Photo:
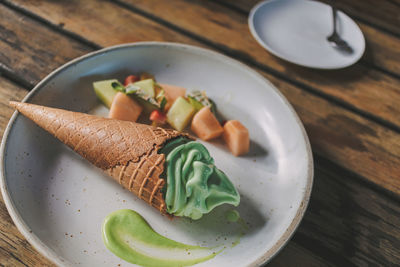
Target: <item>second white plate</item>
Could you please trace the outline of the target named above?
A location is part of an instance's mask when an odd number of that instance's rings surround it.
[[[327,37],[332,33],[333,23],[331,7],[323,3],[314,1],[294,0],[274,0],[261,2],[251,10],[248,21],[251,33],[260,45],[276,56],[293,63],[303,66],[321,69],[335,69],[347,67],[357,62],[363,54],[365,49],[365,42],[364,37],[360,29],[352,19],[342,12],[338,11],[337,24],[339,35],[350,45],[353,50],[351,54],[345,53],[335,48],[327,41]]]

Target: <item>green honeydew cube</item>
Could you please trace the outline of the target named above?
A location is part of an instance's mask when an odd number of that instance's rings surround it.
[[[111,84],[114,82],[119,82],[115,79],[110,79],[112,80],[105,80],[94,82],[93,85],[94,90],[97,96],[102,103],[109,108],[110,108],[115,95],[116,95],[117,91],[114,90]]]
[[[193,116],[195,112],[195,108],[182,97],[178,97],[174,102],[170,109],[168,110],[167,117],[167,122],[175,129],[179,131],[182,131],[189,123]]]
[[[142,80],[134,83],[132,84],[140,88],[142,92],[148,96],[148,97],[153,98],[155,97],[155,93],[154,86],[155,88],[155,83],[153,79],[145,79],[147,80]]]

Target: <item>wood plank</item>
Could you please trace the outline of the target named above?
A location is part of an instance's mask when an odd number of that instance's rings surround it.
[[[350,16],[354,16],[356,20],[359,24],[361,20],[373,26],[389,31],[396,35],[400,35],[400,15],[399,17],[400,9],[400,1],[396,0],[380,0],[379,3],[374,0],[353,1],[345,0],[320,0],[323,2],[330,4],[334,3],[335,6]],[[228,0],[213,0],[235,8],[243,12],[248,12],[253,6],[262,1],[258,0],[238,0],[234,1]]]
[[[281,60],[264,51],[249,34],[243,36],[242,32],[248,33],[247,24],[245,17],[219,5],[202,1],[200,6],[199,1],[189,2],[181,0],[174,0],[170,3],[177,7],[171,9],[167,3],[152,0],[140,1],[125,0],[144,10],[200,35],[207,29],[207,35],[211,42],[216,42],[230,53],[239,55],[239,59],[249,60],[255,64],[279,73],[295,82],[299,82],[316,91],[333,97],[361,111],[366,114],[386,120],[400,128],[400,108],[397,104],[400,100],[400,81],[377,71],[369,69],[365,66],[357,65],[347,69],[329,72],[312,70],[292,65]],[[159,25],[133,13],[104,2],[92,1],[86,1],[65,7],[62,2],[52,1],[42,1],[38,4],[27,0],[14,0],[13,4],[41,16],[55,25],[62,25],[67,30],[83,36],[89,40],[102,46],[106,46],[129,41],[157,40],[176,41],[191,44],[197,44],[193,40]],[[388,52],[393,56],[387,56],[385,51],[390,50],[385,48],[378,53],[367,53],[366,57],[370,58],[375,61],[382,55],[382,61],[389,62],[393,66],[400,69],[400,54]],[[394,50],[400,50],[400,42],[388,41],[382,37],[382,41],[392,45]],[[76,10],[65,17],[65,15],[68,8]],[[132,25],[132,27],[123,27],[119,25]],[[196,9],[192,8],[192,4],[196,4]],[[196,24],[192,23],[192,19],[196,20]],[[215,13],[215,18],[211,18]],[[172,22],[169,18],[174,18]]]
[[[297,244],[292,240],[291,240],[267,265],[269,267],[279,267],[300,266],[315,267],[326,266],[334,266],[334,265],[324,260],[320,257],[314,253]]]
[[[317,97],[303,92],[297,88],[266,73],[261,73],[268,79],[278,88],[292,104],[300,117],[304,125],[310,140],[313,151],[317,154],[336,163],[345,168],[361,175],[370,181],[396,194],[400,194],[400,166],[396,166],[400,161],[400,135],[339,107]]]
[[[21,0],[23,1],[5,1],[15,6],[33,13],[48,21],[53,24],[61,27],[68,31],[75,33],[101,46],[105,47],[117,44],[142,41],[163,41],[189,43],[194,43],[192,39],[159,24],[150,19],[126,10],[106,1],[91,0],[87,1],[77,1],[72,4],[67,5],[63,2],[57,1],[47,0],[35,2]]]
[[[296,109],[304,123],[309,135],[313,149],[318,155],[330,159],[340,166],[359,174],[369,181],[394,193],[400,195],[400,142],[398,134],[356,115],[325,100],[303,91],[296,87],[265,72],[261,73],[270,80],[283,92]],[[80,12],[68,13],[68,19],[75,20],[77,24],[65,25],[69,31],[78,34],[82,33],[82,27],[73,25],[90,25],[84,27],[96,27],[91,22],[97,25],[101,24],[105,27],[106,23],[101,23],[103,17],[108,17],[101,13],[92,12],[92,20],[86,20],[86,14],[92,10],[85,9],[87,1],[79,1],[75,7]],[[31,42],[28,33],[34,29],[38,32],[43,31],[48,37],[54,40],[61,39],[60,43],[67,42],[68,38],[47,29],[43,29],[33,21],[26,20],[18,27],[26,30],[15,30],[15,37],[21,45]],[[86,37],[91,40],[96,40],[100,46],[103,39],[107,45],[111,42],[109,38],[104,39],[103,32],[91,31],[84,31]],[[61,18],[64,11],[60,2],[52,2],[52,11],[43,8],[40,14],[52,14]],[[113,33],[114,29],[128,23],[127,16],[123,16],[122,22],[118,21],[118,17],[104,30]],[[6,54],[15,61],[25,58],[25,53],[11,50]],[[8,11],[9,25],[18,25],[21,16]],[[48,71],[47,67],[31,70],[43,75]],[[117,34],[112,39],[116,44],[126,40],[122,35],[120,40]],[[56,52],[59,58],[64,58],[62,49]],[[95,9],[106,13],[111,7]],[[138,31],[147,32],[146,28],[140,27]],[[130,24],[135,24],[134,18],[131,16]],[[78,49],[78,55],[82,49]],[[374,106],[373,101],[369,105]],[[57,62],[61,64],[65,62]]]
[[[227,6],[232,7],[244,13],[248,13],[251,8],[260,2],[262,2],[262,0],[238,0],[234,1],[226,0],[215,0],[213,1],[218,2],[226,5]]]
[[[297,232],[292,241],[303,248],[310,250],[320,257],[336,266],[400,266],[400,202],[386,197],[361,183],[357,178],[338,169],[327,161],[317,159],[316,164],[314,185],[310,203],[304,218]],[[286,266],[297,266],[297,264],[290,264]]]
[[[12,221],[4,204],[2,197],[0,195],[0,263],[3,266],[53,266],[50,262],[38,253],[25,239],[20,233]],[[0,76],[0,136],[1,138],[9,119],[14,111],[7,103],[11,100],[19,101],[26,95],[27,91],[19,87]]]
[[[366,50],[363,56],[362,60],[368,64],[379,67],[380,69],[388,71],[398,77],[400,76],[400,66],[399,62],[400,58],[400,40],[398,37],[394,37],[389,34],[384,33],[378,29],[372,27],[360,22],[357,22],[360,28],[364,35],[366,42]],[[355,1],[348,1],[351,2],[357,2]]]
[[[0,17],[9,19],[2,20],[0,24],[0,39],[6,40],[0,43],[0,61],[3,68],[10,69],[14,72],[14,75],[21,76],[33,86],[46,75],[56,68],[72,59],[92,51],[92,48],[70,38],[57,33],[47,27],[43,27],[42,23],[33,23],[28,27],[21,27],[20,20],[27,21],[32,21],[32,20],[7,8],[0,9]],[[104,46],[108,46],[118,43],[141,41],[148,40],[147,36],[153,36],[155,40],[175,41],[190,43],[190,39],[176,33],[149,20],[122,9],[113,9],[105,2],[98,4],[95,10],[103,12],[96,15],[91,13],[93,5],[84,5],[89,2],[83,1],[78,3],[82,6],[78,7],[68,4],[69,10],[62,2],[52,1],[55,5],[57,3],[63,19],[56,23],[62,25],[66,28],[71,27],[78,29],[81,35],[91,35],[95,32],[102,40],[96,40]],[[87,22],[75,21],[70,14],[78,14]],[[29,43],[18,40],[18,36],[23,36],[30,39]],[[113,25],[114,18],[122,24]],[[37,2],[37,7],[41,7],[44,2]],[[20,54],[17,61],[14,56],[15,54]],[[78,13],[77,11],[85,11]],[[109,30],[111,26],[112,31]]]
[[[317,160],[313,192],[306,214],[296,233],[289,244],[290,251],[283,250],[271,263],[272,266],[398,266],[400,262],[400,251],[396,248],[400,247],[400,206],[398,202],[384,196],[359,182],[355,177],[336,169],[329,162]],[[328,174],[327,170],[332,170]]]
[[[60,66],[60,64],[68,61],[76,57],[87,53],[92,50],[85,46],[64,37],[55,38],[52,30],[44,28],[40,23],[34,23],[29,27],[20,27],[30,22],[31,20],[6,8],[1,8],[0,13],[1,20],[0,27],[0,57],[1,67],[12,71],[16,75],[20,76],[32,86],[42,79],[48,73]],[[18,38],[21,35],[25,36],[26,40],[22,41]],[[19,57],[12,56],[19,53]],[[58,52],[62,50],[62,54]]]
[[[9,101],[18,101],[20,100],[26,95],[27,91],[21,88],[6,80],[0,75],[0,137],[2,136],[8,122],[14,110],[14,109],[10,108],[8,104]]]

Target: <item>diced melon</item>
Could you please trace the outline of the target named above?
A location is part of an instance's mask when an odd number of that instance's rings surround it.
[[[186,101],[183,97],[178,97],[174,102],[170,109],[168,110],[167,117],[167,122],[174,128],[179,131],[182,131],[188,124],[193,116],[195,112],[195,110],[191,104]]]
[[[114,82],[119,82],[115,79],[110,79],[112,80],[106,80],[94,82],[93,85],[94,90],[97,96],[101,102],[109,108],[111,108],[110,107],[115,96],[117,92],[113,88],[111,84]]]
[[[203,107],[194,115],[191,126],[191,130],[201,139],[206,141],[215,138],[219,137],[223,132],[224,131],[219,122],[215,116],[211,111],[210,107]]]
[[[133,85],[138,86],[141,90],[144,93],[149,97],[154,98],[155,96],[155,91],[154,89],[155,83],[153,79],[145,79],[147,80],[143,80],[133,83]]]
[[[245,154],[249,151],[250,142],[248,129],[239,122],[240,121],[235,120],[231,120],[227,122],[226,122],[223,128],[224,130],[223,134],[223,138],[225,141],[229,149],[233,155],[237,156]]]
[[[182,87],[172,85],[164,84],[160,84],[160,86],[164,89],[167,102],[165,106],[165,110],[168,110],[173,104],[175,100],[179,97],[184,97],[186,93],[186,89]]]
[[[121,120],[136,122],[140,115],[142,111],[142,107],[131,97],[121,92],[118,92],[115,96],[110,108],[109,117],[110,118]]]

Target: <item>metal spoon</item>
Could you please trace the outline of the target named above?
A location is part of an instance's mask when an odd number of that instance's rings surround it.
[[[331,35],[327,37],[327,39],[332,45],[340,50],[350,54],[353,53],[353,49],[349,46],[347,42],[341,38],[337,32],[337,26],[336,28],[337,20],[337,8],[332,6],[333,26],[333,31]]]

